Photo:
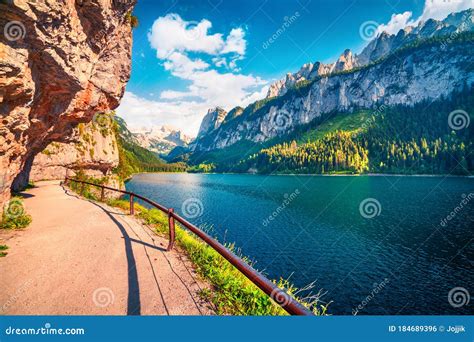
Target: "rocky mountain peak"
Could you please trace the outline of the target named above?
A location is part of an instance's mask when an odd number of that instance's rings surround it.
[[[229,112],[226,116],[224,122],[227,122],[239,116],[243,113],[244,110],[245,109],[239,106],[238,106],[229,111]]]
[[[353,55],[351,50],[350,49],[346,49],[340,56],[335,65],[334,70],[335,71],[344,71],[352,69],[356,66],[356,60]]]
[[[297,126],[307,124],[326,113],[335,112],[351,112],[359,108],[374,108],[379,105],[392,106],[400,104],[411,105],[442,96],[447,96],[464,85],[474,85],[474,72],[465,66],[473,64],[472,48],[474,43],[470,35],[462,35],[452,33],[472,32],[472,9],[449,16],[444,21],[431,20],[401,30],[396,34],[382,33],[369,43],[360,54],[354,54],[349,50],[345,50],[335,62],[326,64],[321,62],[307,63],[295,73],[288,73],[284,78],[271,85],[268,94],[269,98],[283,95],[296,84],[305,80],[311,80],[305,87],[289,96],[260,103],[257,109],[250,106],[243,111],[242,117],[233,124],[215,125],[205,133],[204,129],[194,143],[194,151],[207,151],[224,148],[243,140],[259,143],[290,132]],[[284,113],[284,128],[275,125],[275,113]],[[401,54],[392,54],[403,46],[412,46]],[[209,113],[203,122],[203,127],[209,127]],[[199,139],[205,135],[206,139]]]
[[[452,34],[454,32],[473,31],[473,8],[456,13],[452,13],[443,20],[428,19],[425,22],[421,21],[415,26],[408,26],[402,29],[396,34],[391,34],[384,31],[379,34],[372,40],[367,45],[358,55],[354,55],[351,50],[346,49],[334,63],[325,64],[321,62],[309,63],[304,64],[297,73],[287,73],[284,79],[275,82],[269,86],[267,98],[284,95],[289,89],[302,80],[313,80],[317,77],[327,75],[334,72],[346,71],[369,64],[393,52],[397,49],[417,39],[422,39]]]
[[[207,113],[204,117],[201,123],[198,135],[198,137],[202,136],[218,128],[222,123],[226,117],[227,113],[223,108],[219,107],[210,108]]]
[[[167,153],[177,146],[187,146],[191,142],[192,138],[186,135],[176,127],[169,125],[163,125],[161,126],[154,126],[149,129],[141,129],[132,133],[132,138],[134,142],[142,147],[154,152],[161,154],[165,154]]]

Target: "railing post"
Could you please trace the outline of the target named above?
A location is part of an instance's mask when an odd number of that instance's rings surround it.
[[[134,215],[134,196],[132,195],[130,195],[130,215]]]
[[[167,248],[167,251],[171,251],[174,245],[175,239],[175,224],[173,215],[174,211],[174,209],[169,207],[168,212],[169,232],[169,244]]]
[[[101,196],[100,199],[102,203],[104,200],[104,187],[101,187]]]

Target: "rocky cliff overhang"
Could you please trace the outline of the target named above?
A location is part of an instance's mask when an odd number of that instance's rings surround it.
[[[35,155],[53,141],[67,142],[76,124],[91,121],[96,113],[116,109],[123,94],[125,85],[129,78],[132,40],[130,16],[135,0],[72,0],[54,1],[38,0],[34,1],[2,0],[0,4],[0,131],[0,204],[9,198],[11,188],[18,189],[28,181],[28,175]]]

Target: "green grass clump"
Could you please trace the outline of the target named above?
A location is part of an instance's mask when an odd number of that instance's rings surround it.
[[[138,27],[139,23],[138,17],[132,14],[131,11],[127,13],[126,12],[125,18],[126,16],[126,19],[130,24],[132,28],[134,28]]]
[[[183,249],[196,267],[199,274],[213,286],[213,290],[203,289],[200,294],[214,304],[217,314],[226,315],[286,315],[287,313],[269,297],[212,248],[200,240],[194,235],[176,223],[176,244]],[[147,224],[154,228],[158,235],[168,236],[169,232],[167,215],[157,209],[148,209],[135,202],[135,213]],[[326,315],[327,305],[320,303],[318,295],[296,299],[318,315]],[[274,281],[277,285],[296,297],[300,291],[287,280],[281,279],[278,282]],[[129,200],[109,200],[107,204],[129,211]],[[235,249],[233,245],[226,245],[231,251]],[[249,259],[242,257],[246,262],[250,264]]]
[[[0,245],[0,257],[4,257],[9,253],[5,252],[9,247],[6,245]]]
[[[0,229],[19,229],[27,227],[31,223],[32,219],[30,215],[27,214],[24,208],[22,198],[18,197],[13,197],[6,205],[2,214],[2,219],[0,223]]]

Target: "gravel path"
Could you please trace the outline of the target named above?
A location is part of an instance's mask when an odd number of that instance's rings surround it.
[[[85,200],[60,186],[58,182],[39,182],[36,187],[28,191],[24,202],[27,212],[33,216],[33,223],[23,231],[0,231],[0,242],[9,246],[8,255],[0,259],[0,314],[69,315],[198,315],[213,314],[210,304],[199,298],[198,291],[209,286],[199,279],[186,256],[175,250],[166,253],[167,240],[153,234],[149,228],[142,225],[134,218],[106,205]]]

